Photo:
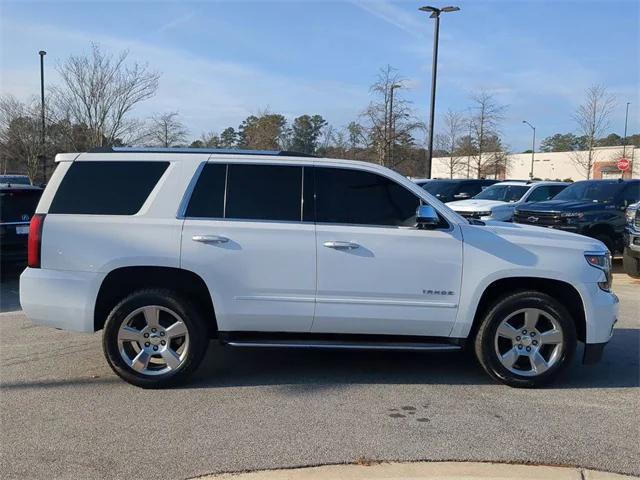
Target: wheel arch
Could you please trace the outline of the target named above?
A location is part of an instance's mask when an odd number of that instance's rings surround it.
[[[474,339],[484,315],[494,302],[500,298],[520,290],[535,290],[546,294],[561,302],[567,308],[575,324],[578,341],[585,342],[586,336],[586,319],[584,303],[580,294],[571,284],[560,280],[535,277],[517,277],[508,277],[495,280],[485,288],[476,307],[470,332],[468,338]]]
[[[216,336],[218,330],[214,307],[211,294],[204,280],[194,272],[180,268],[151,266],[128,266],[115,269],[108,273],[100,285],[94,309],[94,331],[102,329],[109,313],[120,300],[135,290],[145,288],[165,288],[173,290],[193,301],[201,310],[204,317],[211,320],[208,325],[210,337]]]

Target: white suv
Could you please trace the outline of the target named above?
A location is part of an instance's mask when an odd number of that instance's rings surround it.
[[[29,265],[20,278],[20,298],[25,314],[35,322],[81,332],[103,331],[104,354],[114,371],[126,381],[144,387],[162,387],[184,379],[200,364],[211,338],[223,344],[240,347],[365,348],[399,350],[474,350],[482,366],[494,379],[513,386],[535,386],[553,379],[571,360],[578,340],[586,344],[584,362],[598,361],[611,335],[618,311],[618,299],[611,291],[610,256],[602,242],[574,234],[515,224],[487,225],[460,217],[413,182],[388,169],[370,163],[303,157],[285,153],[174,149],[114,149],[102,152],[58,155],[56,169],[40,201],[29,231]]]
[[[482,220],[511,221],[516,207],[528,203],[550,200],[567,187],[568,183],[548,181],[529,182],[525,181],[506,181],[491,185],[471,199],[450,202],[446,205],[466,218],[473,218]]]

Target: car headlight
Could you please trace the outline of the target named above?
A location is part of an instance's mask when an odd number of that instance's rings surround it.
[[[581,218],[585,215],[584,214],[583,212],[562,212],[561,215],[561,217],[566,218]]]
[[[636,217],[636,213],[640,209],[632,209],[630,208],[626,210],[625,218],[626,216],[626,223],[631,224],[633,223]]]
[[[603,290],[608,292],[611,291],[613,277],[611,272],[612,260],[611,254],[607,251],[602,253],[585,253],[585,258],[588,264],[603,271],[605,275],[606,280],[602,282],[598,282],[598,286]]]

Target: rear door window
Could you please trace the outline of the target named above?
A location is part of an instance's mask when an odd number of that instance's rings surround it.
[[[298,166],[241,164],[229,164],[228,169],[225,214],[225,218],[237,219],[281,221],[302,221],[302,200],[303,168]]]
[[[168,166],[170,162],[122,161],[77,161],[71,165],[61,182],[49,208],[49,213],[58,214],[128,215],[133,215],[138,212]]]

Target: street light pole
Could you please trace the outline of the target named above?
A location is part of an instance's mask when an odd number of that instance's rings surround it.
[[[420,11],[431,12],[430,18],[435,18],[434,39],[433,49],[432,68],[431,93],[429,130],[428,137],[428,146],[427,157],[425,167],[425,178],[431,178],[434,129],[435,103],[436,89],[437,67],[439,36],[439,32],[440,14],[444,12],[452,12],[460,10],[459,7],[450,6],[439,9],[431,6],[426,6],[419,8]]]
[[[45,108],[44,85],[44,56],[46,55],[46,51],[43,50],[39,51],[40,59],[40,69],[41,91],[41,158],[43,174],[43,183],[46,183],[47,179],[46,155],[45,150]]]
[[[630,102],[626,103],[625,124],[624,130],[623,145],[623,152],[622,157],[626,159],[626,148],[627,132],[628,118],[628,114]],[[624,178],[624,171],[622,171],[621,178]]]
[[[523,119],[523,123],[524,123],[531,127],[533,131],[532,150],[531,163],[531,167],[529,177],[530,175],[530,180],[533,180],[534,163],[535,155],[535,146],[536,128],[527,121]]]

